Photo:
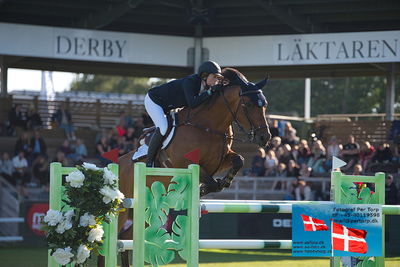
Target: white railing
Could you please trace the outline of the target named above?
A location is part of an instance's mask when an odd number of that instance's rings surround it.
[[[282,200],[287,195],[291,193],[292,189],[292,183],[297,179],[293,177],[251,177],[235,177],[230,188],[225,189],[221,192],[217,193],[212,193],[204,197],[209,199],[220,198],[237,200],[242,199],[249,199],[253,200],[270,199]],[[310,177],[308,178],[302,178],[304,181],[315,184],[315,182],[322,192],[329,193],[330,185],[330,177]]]

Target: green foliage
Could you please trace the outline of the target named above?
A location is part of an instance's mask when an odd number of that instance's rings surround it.
[[[97,92],[116,93],[139,94],[144,94],[152,87],[166,82],[168,79],[150,79],[146,77],[129,77],[115,76],[99,75],[83,74],[78,76],[71,84],[71,91],[82,91]]]
[[[152,226],[159,227],[165,224],[169,210],[168,202],[166,200],[166,191],[164,185],[160,182],[156,181],[151,186],[151,190],[146,186],[146,201],[145,218],[146,222]]]
[[[171,183],[168,188],[168,195],[167,200],[169,204],[169,206],[174,208],[176,210],[182,210],[187,209],[187,201],[184,201],[186,194],[187,187],[189,186],[187,180],[188,182],[189,177],[185,176],[176,176],[171,179]]]

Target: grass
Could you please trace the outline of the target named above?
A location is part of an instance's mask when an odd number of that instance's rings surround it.
[[[321,258],[291,257],[291,252],[287,250],[206,250],[200,250],[200,266],[205,267],[245,267],[249,266],[256,267],[310,267],[325,267],[329,266],[329,259],[325,258]],[[44,248],[31,247],[27,248],[10,248],[0,247],[0,267],[47,267],[47,250]],[[387,257],[385,267],[400,267],[400,256],[395,257]],[[174,267],[181,267],[186,266],[181,260],[176,259],[173,263],[167,266]],[[96,266],[95,260],[91,260],[89,266]]]

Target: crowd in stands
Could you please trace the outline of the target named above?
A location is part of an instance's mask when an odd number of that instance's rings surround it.
[[[142,116],[135,119],[124,111],[120,111],[120,115],[115,124],[115,128],[103,129],[98,132],[95,139],[95,147],[94,151],[88,151],[83,139],[77,136],[73,123],[70,111],[66,108],[65,104],[61,104],[52,117],[52,122],[54,126],[63,130],[65,139],[59,145],[53,154],[48,154],[48,144],[41,135],[43,124],[40,115],[33,109],[29,108],[28,112],[22,112],[21,105],[17,104],[10,110],[8,115],[7,130],[8,135],[17,137],[14,147],[14,151],[0,151],[0,175],[17,188],[23,197],[29,198],[26,192],[26,188],[33,187],[42,188],[47,195],[49,187],[49,164],[52,162],[59,162],[64,166],[74,166],[82,163],[86,161],[94,163],[99,167],[103,167],[112,162],[103,157],[103,153],[108,152],[114,149],[118,149],[119,156],[135,149],[138,145],[138,139],[142,133],[144,128],[149,126],[149,119],[146,114],[142,114]]]
[[[332,157],[334,156],[341,159],[348,164],[340,169],[346,174],[359,175],[364,175],[380,171],[388,172],[387,166],[394,166],[396,174],[400,166],[400,143],[396,143],[392,148],[389,143],[381,143],[375,147],[371,145],[369,141],[364,140],[358,144],[353,135],[349,135],[347,141],[342,143],[333,135],[325,145],[321,140],[314,138],[310,141],[304,139],[300,139],[297,135],[296,129],[288,122],[274,120],[270,124],[270,128],[272,139],[266,149],[260,147],[252,160],[252,164],[250,169],[244,170],[243,174],[248,176],[269,177],[297,177],[296,181],[292,186],[293,190],[289,197],[299,200],[310,200],[310,191],[304,179],[310,177],[325,177],[329,176],[332,166]],[[391,183],[392,187],[397,193],[392,195],[398,195],[398,190],[395,184]]]

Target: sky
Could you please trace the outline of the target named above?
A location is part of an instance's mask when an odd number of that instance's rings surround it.
[[[8,71],[8,92],[15,90],[29,90],[40,91],[41,87],[41,71],[37,70],[31,70],[10,68]],[[73,73],[61,72],[53,72],[53,79],[54,87],[56,92],[61,92],[67,90],[69,90],[69,86],[77,74]]]

